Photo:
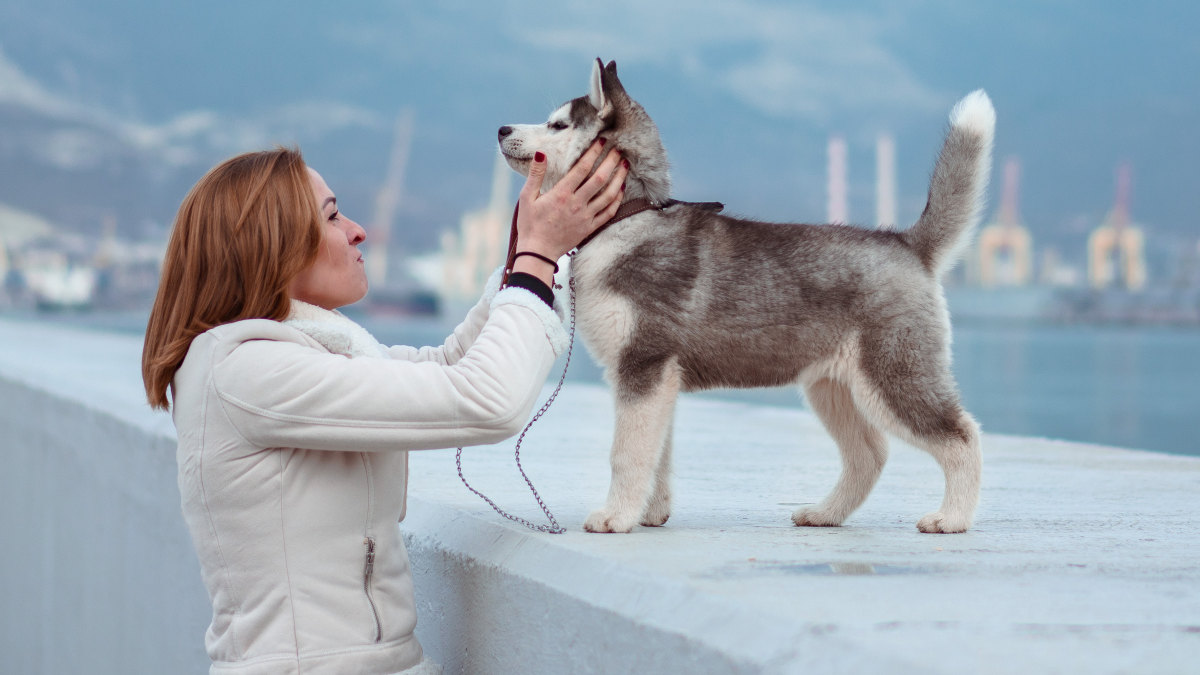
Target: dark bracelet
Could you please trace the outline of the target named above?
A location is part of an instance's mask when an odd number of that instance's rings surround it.
[[[553,265],[555,274],[559,273],[559,267],[556,261],[549,258],[538,253],[530,251],[521,251],[523,252],[518,252],[513,256],[514,264],[516,259],[522,256],[528,256],[536,258]]]

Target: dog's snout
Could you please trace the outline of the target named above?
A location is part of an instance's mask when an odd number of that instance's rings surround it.
[[[502,140],[513,133],[514,130],[513,127],[505,125],[499,128],[498,132],[498,136],[500,140]]]

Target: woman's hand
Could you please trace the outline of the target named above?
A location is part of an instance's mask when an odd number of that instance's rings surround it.
[[[526,182],[519,197],[517,252],[532,251],[555,261],[574,248],[585,238],[615,215],[622,201],[625,180],[629,166],[616,151],[611,151],[589,179],[588,172],[602,152],[605,139],[599,139],[584,153],[564,178],[544,194],[540,193],[546,170],[545,155],[540,152],[535,153]],[[553,266],[532,256],[520,256],[514,263],[513,271],[529,273],[553,285]]]

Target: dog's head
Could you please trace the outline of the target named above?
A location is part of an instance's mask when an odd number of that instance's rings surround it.
[[[606,137],[605,153],[616,148],[632,165],[626,182],[626,199],[645,197],[660,205],[670,198],[669,164],[656,126],[640,105],[629,97],[618,78],[615,60],[605,67],[598,58],[594,65],[588,94],[565,103],[552,113],[546,123],[535,125],[506,125],[499,129],[500,149],[511,167],[526,176],[535,151],[542,151],[547,157],[547,172],[542,191],[547,191],[562,178],[597,137]]]

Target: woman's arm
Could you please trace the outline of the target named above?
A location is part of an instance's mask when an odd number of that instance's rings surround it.
[[[559,320],[543,302],[525,290],[513,288],[498,293],[490,308],[490,317],[471,349],[454,365],[365,358],[354,359],[328,354],[298,343],[274,339],[251,339],[215,348],[211,382],[223,410],[239,433],[249,442],[260,447],[292,447],[321,450],[372,451],[430,449],[495,443],[516,433],[528,417],[553,362],[566,345],[566,335]]]
[[[437,347],[427,346],[418,348],[410,346],[399,345],[389,347],[388,352],[393,359],[417,362],[430,361],[445,365],[453,365],[461,359],[475,342],[487,321],[489,313],[489,306],[497,294],[503,269],[498,268],[491,276],[486,284],[482,298],[468,313],[464,320],[455,329],[442,345]]]

